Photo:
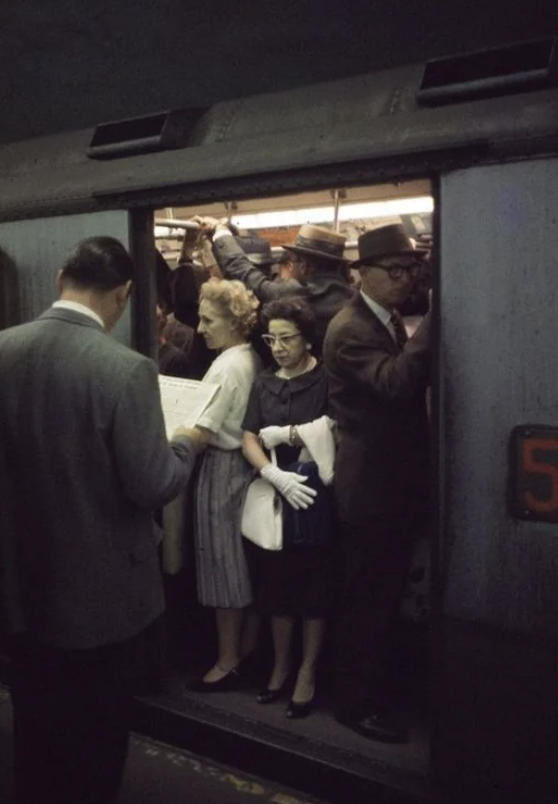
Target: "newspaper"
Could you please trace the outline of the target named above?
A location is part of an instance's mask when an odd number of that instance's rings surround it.
[[[220,389],[219,384],[209,383],[163,375],[159,375],[160,392],[167,436],[169,440],[178,426],[193,427],[215,398]]]

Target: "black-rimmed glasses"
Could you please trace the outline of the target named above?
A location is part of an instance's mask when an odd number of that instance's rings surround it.
[[[379,263],[374,266],[380,268],[387,272],[391,279],[396,280],[401,279],[405,272],[414,278],[420,275],[423,269],[423,263],[418,261],[411,263],[386,265]]]

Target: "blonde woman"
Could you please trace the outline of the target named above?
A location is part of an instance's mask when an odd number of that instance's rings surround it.
[[[226,691],[234,688],[239,680],[238,666],[243,656],[254,648],[255,623],[246,622],[245,611],[252,599],[249,577],[239,527],[241,506],[246,486],[251,477],[251,468],[241,453],[242,433],[241,428],[252,384],[260,368],[260,360],[248,340],[250,333],[257,321],[258,300],[241,282],[211,279],[202,285],[200,295],[198,332],[204,337],[207,347],[219,353],[201,381],[220,384],[220,391],[214,401],[198,422],[197,428],[205,438],[206,446],[196,487],[195,502],[195,539],[198,598],[201,605],[215,608],[218,643],[218,658],[202,678],[190,684],[190,689],[199,692]],[[242,649],[243,625],[245,644]]]

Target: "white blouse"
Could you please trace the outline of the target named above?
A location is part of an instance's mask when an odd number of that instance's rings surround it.
[[[245,413],[252,384],[257,374],[261,369],[261,360],[250,344],[240,344],[224,350],[214,361],[201,381],[215,383],[220,386],[220,391],[197,423],[214,434],[209,441],[209,445],[227,450],[236,449],[241,446],[242,436],[241,426]]]

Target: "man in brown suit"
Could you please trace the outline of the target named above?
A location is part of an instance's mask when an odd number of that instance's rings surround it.
[[[338,424],[338,445],[334,485],[340,523],[343,575],[337,630],[337,719],[367,737],[388,742],[406,741],[406,729],[397,723],[387,705],[387,685],[393,628],[400,604],[415,538],[424,530],[429,507],[429,439],[425,397],[430,367],[430,311],[412,338],[408,340],[397,308],[406,300],[421,269],[422,252],[416,251],[400,225],[388,225],[365,233],[358,239],[359,259],[356,263],[362,278],[361,290],[331,321],[324,343],[324,363],[329,376],[331,414]]]

